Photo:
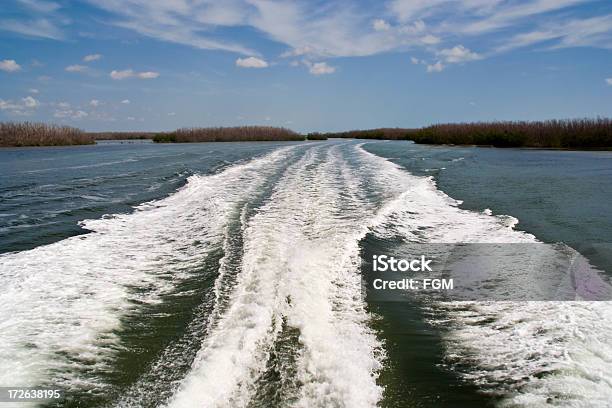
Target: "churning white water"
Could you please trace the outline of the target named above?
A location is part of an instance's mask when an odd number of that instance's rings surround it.
[[[139,304],[156,303],[201,264],[206,254],[227,247],[230,216],[240,213],[242,245],[238,259],[222,258],[213,289],[224,306],[216,308],[201,339],[191,367],[169,400],[158,402],[169,407],[244,407],[255,399],[274,349],[288,326],[298,333],[294,349],[292,388],[284,404],[299,407],[374,407],[382,401],[384,386],[378,377],[385,360],[384,346],[375,334],[362,292],[360,242],[368,233],[414,243],[537,243],[534,236],[515,230],[515,218],[462,210],[458,202],[438,190],[432,178],[414,176],[398,166],[363,149],[361,144],[352,141],[292,146],[250,161],[233,165],[214,175],[191,176],[185,186],[169,197],[141,205],[133,213],[82,222],[92,232],[30,250],[0,255],[0,384],[27,386],[50,384],[69,389],[103,389],[99,376],[82,374],[112,369],[114,355],[123,347],[119,333],[125,317],[138,310]],[[430,302],[432,324],[442,327],[448,360],[471,366],[461,373],[465,379],[503,395],[502,406],[541,406],[548,404],[575,406],[608,406],[612,398],[612,310],[608,302]],[[236,279],[231,288],[224,287],[228,262],[238,262]],[[252,203],[264,187],[271,189],[262,202]],[[251,202],[252,212],[243,210]]]

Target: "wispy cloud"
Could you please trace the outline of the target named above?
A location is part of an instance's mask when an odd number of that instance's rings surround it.
[[[102,58],[102,55],[100,54],[89,54],[91,55],[86,55],[83,59],[84,62],[90,62],[98,60]]]
[[[87,66],[75,64],[76,65],[70,65],[65,68],[65,71],[70,72],[75,72],[79,73],[84,72],[89,68]]]
[[[381,7],[368,9],[342,1],[331,1],[322,6],[318,3],[305,0],[298,0],[290,2],[267,0],[241,0],[188,2],[184,1],[156,2],[145,0],[89,0],[91,4],[110,12],[115,16],[113,24],[132,30],[149,37],[205,49],[216,49],[246,54],[239,66],[261,66],[248,58],[256,58],[265,61],[257,52],[242,44],[215,35],[218,27],[251,26],[271,39],[288,47],[285,57],[306,56],[310,59],[373,55],[386,52],[413,49],[422,49],[447,63],[466,62],[484,58],[490,54],[553,39],[559,40],[557,46],[610,46],[609,35],[612,25],[606,16],[586,17],[573,21],[568,19],[566,10],[590,0],[387,0]],[[513,26],[514,35],[500,35],[499,40],[510,38],[507,42],[482,52],[470,51],[468,40],[498,32]],[[549,17],[557,20],[554,24],[565,29],[544,29]],[[465,42],[461,49],[448,41]]]
[[[429,73],[440,72],[446,67],[440,62],[442,61],[437,61],[437,62],[433,64],[427,65],[427,72]]]
[[[0,30],[8,31],[30,37],[34,37],[58,40],[60,40],[64,38],[62,31],[52,22],[45,18],[40,18],[36,19],[25,20],[7,19],[0,20]]]
[[[114,70],[110,72],[110,77],[115,80],[121,80],[130,78],[147,79],[153,79],[159,77],[159,73],[152,71],[136,72],[131,69],[124,70]]]
[[[608,85],[612,86],[612,77],[610,78],[606,78],[605,81],[607,84]]]
[[[19,3],[32,10],[37,12],[44,13],[50,13],[58,10],[61,8],[60,4],[53,1],[39,0],[18,0],[18,4]]]
[[[252,57],[248,57],[246,58],[238,58],[235,63],[237,67],[250,68],[264,68],[268,67],[268,63],[264,60],[260,58]]]
[[[246,55],[259,55],[256,51],[237,43],[214,37],[210,30],[217,26],[232,26],[244,23],[244,17],[250,7],[242,1],[230,0],[217,4],[213,1],[187,2],[182,1],[154,2],[146,0],[88,0],[93,6],[101,8],[111,13],[115,16],[111,24],[132,30],[142,35],[161,40],[190,46],[201,49],[224,50]]]
[[[88,112],[82,110],[64,109],[59,109],[61,110],[56,110],[53,115],[55,118],[62,119],[69,119],[76,120],[85,118],[89,116]]]
[[[595,47],[612,49],[612,14],[582,19],[574,19],[559,21],[551,21],[536,30],[516,34],[512,36],[496,49],[497,52],[506,52],[518,48],[555,40],[556,42],[549,45],[549,48],[586,47]]]
[[[202,49],[226,51],[242,55],[235,62],[236,66],[248,68],[265,68],[269,64],[259,51],[252,48],[253,42],[232,37],[232,31],[224,28],[250,27],[267,39],[285,46],[282,57],[301,57],[313,61],[344,57],[369,56],[389,52],[419,51],[430,55],[429,72],[439,72],[441,66],[478,60],[519,48],[546,43],[547,48],[582,47],[612,48],[612,14],[606,14],[597,9],[572,13],[573,9],[592,0],[386,0],[373,7],[341,0],[331,0],[323,3],[307,0],[281,1],[275,0],[171,1],[129,0],[85,0],[92,6],[108,12],[110,16],[104,20],[111,25],[131,30],[143,36]],[[27,12],[23,19],[0,20],[0,29],[38,38],[62,39],[65,19],[57,18],[64,10],[60,1],[42,0],[16,0]],[[157,77],[159,73],[124,70],[111,73],[113,79],[139,78],[148,79]],[[311,68],[312,72],[332,73],[334,68],[330,65]],[[90,54],[83,58],[84,63],[101,59],[101,54]]]
[[[309,67],[309,72],[314,75],[320,75],[331,74],[335,72],[336,68],[327,64],[326,62],[318,62],[316,63],[306,63]]]

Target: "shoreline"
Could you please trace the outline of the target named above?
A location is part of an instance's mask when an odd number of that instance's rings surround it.
[[[267,143],[271,142],[275,143],[290,142],[324,142],[328,140],[339,140],[388,141],[404,141],[419,145],[433,147],[472,148],[476,147],[481,148],[489,148],[505,150],[523,150],[546,151],[544,150],[555,151],[598,152],[612,152],[612,146],[606,147],[547,147],[525,146],[498,146],[487,144],[461,144],[439,143],[419,143],[410,139],[382,139],[356,138],[331,137],[327,139],[281,140],[239,140],[217,141],[171,142],[156,142],[150,138],[128,139],[98,139],[93,143],[80,144],[50,145],[0,145],[0,151],[7,149],[20,149],[25,148],[29,149],[46,148],[82,147],[87,146],[93,147],[102,144],[98,142],[107,142],[119,144],[130,144],[134,145],[145,144],[168,145],[211,143]]]
[[[547,147],[525,146],[507,146],[509,147],[490,145],[468,144],[429,143],[418,143],[412,140],[408,139],[407,141],[413,142],[415,144],[429,146],[433,147],[437,146],[452,147],[462,148],[463,147],[468,147],[491,148],[505,150],[517,149],[518,150],[535,150],[540,151],[544,150],[557,151],[589,151],[612,152],[612,146],[608,147],[594,148],[584,147],[586,148],[572,147]]]

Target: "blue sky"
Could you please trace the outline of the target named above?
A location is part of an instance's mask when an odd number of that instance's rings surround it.
[[[255,124],[286,126],[302,132],[377,127],[415,127],[439,122],[612,116],[612,2],[579,0],[391,0],[383,1],[253,0],[3,0],[0,12],[0,120],[57,122],[91,130],[168,130],[186,126],[223,126]]]

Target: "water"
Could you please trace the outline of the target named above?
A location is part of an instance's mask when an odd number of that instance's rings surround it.
[[[607,243],[612,227],[605,208],[612,195],[612,154],[418,146],[408,142],[336,141],[300,143],[221,143],[174,145],[104,143],[94,146],[0,150],[0,386],[54,385],[66,389],[68,397],[57,406],[246,406],[448,407],[501,406],[606,406],[612,398],[612,326],[609,302],[442,302],[416,299],[397,303],[365,302],[362,297],[362,262],[374,253],[401,252],[410,243],[497,242],[564,242],[574,246]],[[588,257],[606,279],[608,257]]]

